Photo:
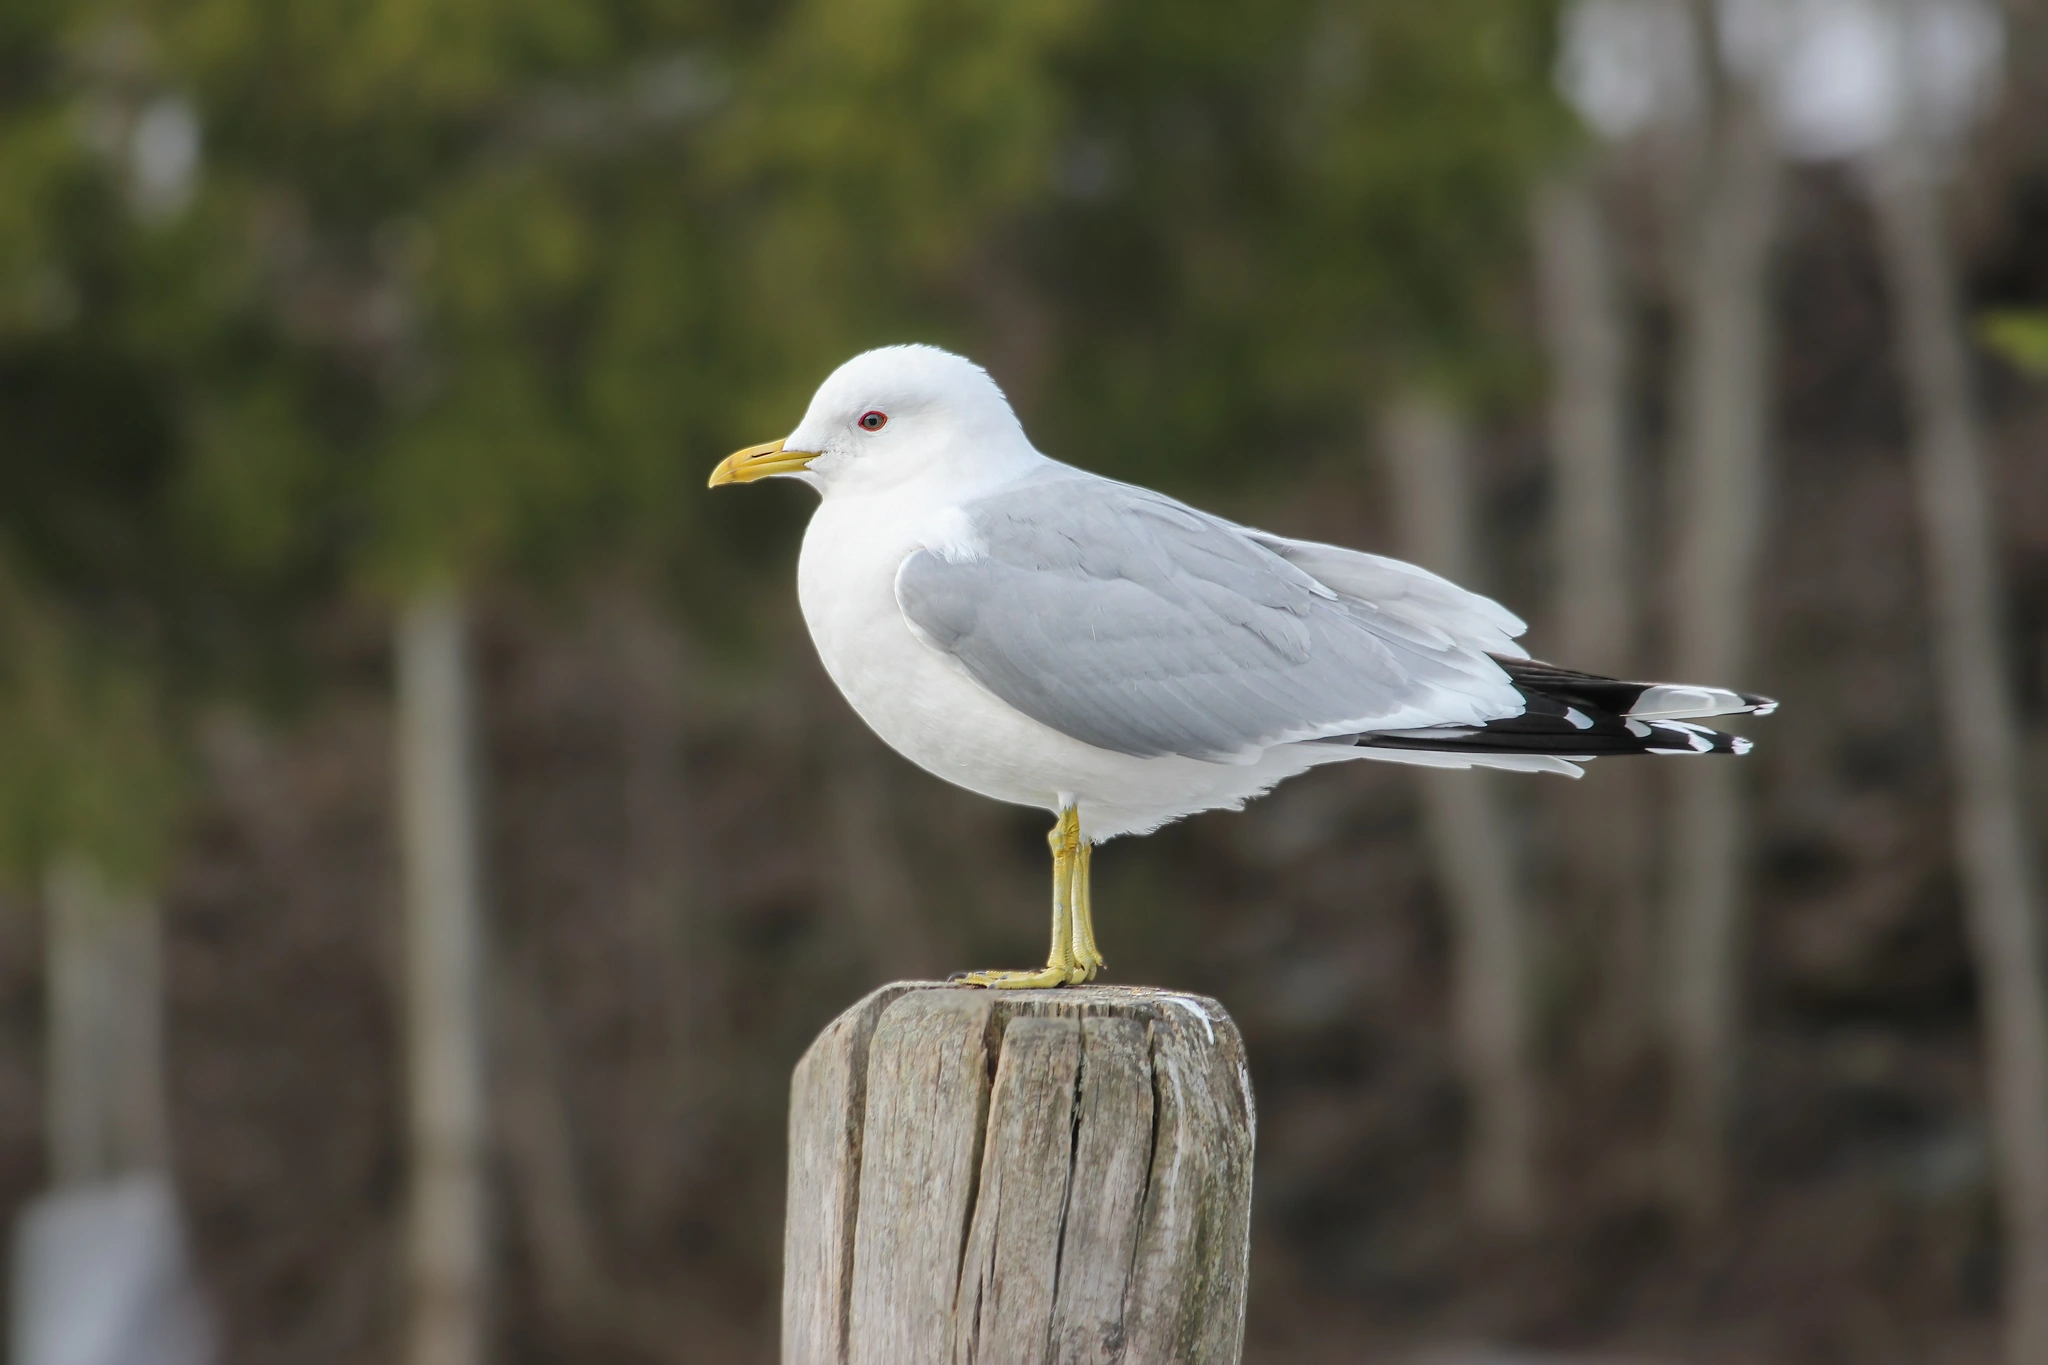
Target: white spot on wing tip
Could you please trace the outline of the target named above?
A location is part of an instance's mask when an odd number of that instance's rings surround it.
[[[1779,709],[1779,702],[1771,700],[1760,703],[1753,708],[1753,714],[1761,717],[1773,715]]]
[[[1737,755],[1745,755],[1751,752],[1753,745],[1749,738],[1735,737],[1732,742],[1732,752]]]
[[[1577,729],[1584,730],[1592,728],[1594,723],[1590,718],[1576,708],[1568,707],[1566,711],[1566,719]]]

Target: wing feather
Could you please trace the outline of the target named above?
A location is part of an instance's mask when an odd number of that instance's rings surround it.
[[[977,555],[913,552],[899,567],[895,587],[899,607],[916,632],[1002,701],[1067,735],[1115,752],[1151,757],[1172,754],[1224,762],[1248,762],[1273,744],[1385,729],[1474,724],[1520,713],[1521,699],[1489,653],[1511,643],[1521,624],[1497,606],[1409,565],[1244,530],[1151,492],[1055,465],[1053,471],[964,506]]]
[[[1460,641],[1487,654],[1526,659],[1527,653],[1516,641],[1527,630],[1523,620],[1497,603],[1415,565],[1338,546],[1292,540],[1249,529],[1245,534],[1348,599],[1376,609],[1383,629],[1412,629],[1418,642]]]

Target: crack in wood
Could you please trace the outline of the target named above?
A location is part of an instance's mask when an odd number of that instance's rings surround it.
[[[1071,1218],[1081,1133],[1083,1097],[1088,1081],[1088,1030],[1079,1028],[1079,1046],[1069,1111],[1069,1139],[1065,1187],[1060,1209],[1055,1249],[1052,1283],[1054,1305],[1058,1304],[1062,1270],[1065,1264],[1067,1233]],[[1045,1339],[1045,1359],[1052,1359],[1058,1317],[1056,1311],[1047,1317]]]

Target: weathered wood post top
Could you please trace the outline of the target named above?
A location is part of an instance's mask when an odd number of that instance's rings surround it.
[[[974,1362],[1232,1365],[1241,1358],[1255,1117],[1242,1043],[1234,1024],[1212,999],[1145,988],[1096,986],[1013,992],[902,982],[874,992],[830,1024],[796,1067],[792,1089],[782,1328],[784,1365],[939,1365]]]

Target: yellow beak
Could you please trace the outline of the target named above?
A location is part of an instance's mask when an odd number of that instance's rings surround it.
[[[714,488],[725,484],[750,482],[773,475],[791,473],[802,470],[817,457],[817,452],[785,450],[783,441],[779,440],[742,449],[728,456],[715,467],[707,485]]]

